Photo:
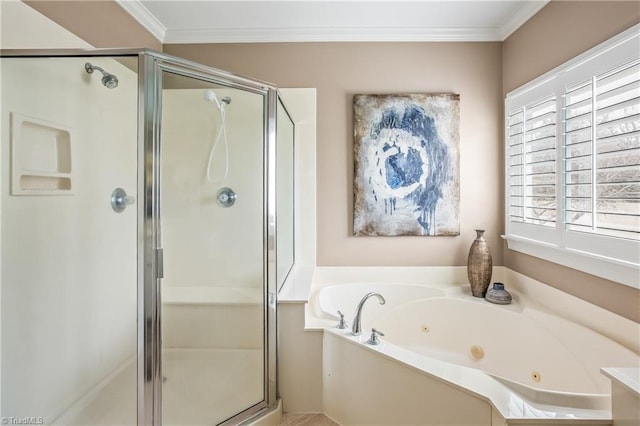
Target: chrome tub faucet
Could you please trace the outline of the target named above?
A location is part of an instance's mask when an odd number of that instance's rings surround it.
[[[366,300],[375,295],[379,300],[381,305],[385,305],[386,301],[382,295],[378,293],[370,292],[365,295],[358,304],[355,317],[353,321],[351,335],[357,336],[361,334],[361,316],[363,307]]]

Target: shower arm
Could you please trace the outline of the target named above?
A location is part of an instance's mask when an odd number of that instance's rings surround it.
[[[91,74],[96,70],[100,71],[103,75],[108,73],[105,70],[99,66],[94,65],[88,62],[86,63],[85,64],[85,69],[87,73]]]

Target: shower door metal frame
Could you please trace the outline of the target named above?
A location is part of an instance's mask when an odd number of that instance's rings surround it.
[[[138,203],[139,250],[138,255],[138,298],[139,306],[138,317],[138,425],[160,425],[162,408],[161,402],[161,296],[161,280],[163,273],[160,267],[162,263],[160,239],[160,181],[159,177],[160,155],[160,128],[159,115],[156,110],[161,98],[154,56],[142,52],[138,59],[138,83],[139,99],[138,122],[138,194],[144,194],[143,201]]]
[[[144,223],[145,247],[144,254],[146,271],[144,284],[145,300],[152,301],[146,310],[145,323],[152,325],[145,333],[145,354],[154,354],[154,360],[161,360],[161,293],[162,261],[160,192],[161,184],[160,166],[161,160],[162,75],[166,72],[234,89],[243,90],[263,96],[263,309],[263,340],[264,344],[263,377],[263,400],[224,421],[222,425],[233,425],[241,423],[274,406],[277,400],[277,355],[276,351],[277,337],[276,241],[275,174],[276,117],[277,89],[270,84],[245,78],[183,59],[155,52],[146,51],[140,56],[139,71],[140,85],[145,95],[140,98],[156,108],[140,106],[141,122],[141,136],[144,141],[144,172],[140,184],[145,194]],[[154,425],[161,425],[161,392],[162,380],[161,365],[154,365],[145,357],[145,377],[138,380],[144,380],[145,396],[143,415],[139,419],[139,424],[152,417]]]
[[[31,58],[64,57],[74,58],[109,57],[138,57],[138,94],[137,223],[137,421],[138,425],[161,425],[161,390],[162,382],[161,359],[161,280],[163,275],[162,266],[160,191],[161,186],[160,169],[162,75],[164,71],[228,87],[257,93],[264,96],[263,173],[264,200],[263,205],[263,296],[264,316],[263,321],[264,355],[264,400],[226,420],[223,424],[239,424],[251,419],[260,413],[274,407],[277,401],[277,318],[276,255],[275,156],[276,136],[277,88],[271,84],[246,78],[180,58],[147,49],[97,49],[0,49],[0,57]]]

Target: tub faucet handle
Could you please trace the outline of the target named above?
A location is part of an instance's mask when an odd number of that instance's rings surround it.
[[[384,336],[384,333],[372,327],[371,332],[371,336],[367,343],[371,345],[379,345],[380,343],[380,339],[379,341],[378,336]]]
[[[339,329],[344,329],[348,328],[348,324],[347,323],[344,319],[344,314],[339,310],[337,311],[340,316],[340,318],[339,322],[336,327]]]

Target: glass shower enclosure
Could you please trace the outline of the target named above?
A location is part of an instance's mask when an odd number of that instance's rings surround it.
[[[293,263],[293,139],[293,123],[275,86],[148,50],[97,50],[93,51],[3,51],[0,64],[2,129],[0,157],[1,395],[0,417],[9,421],[67,425],[153,425],[239,424],[254,419],[276,406],[276,292]]]

